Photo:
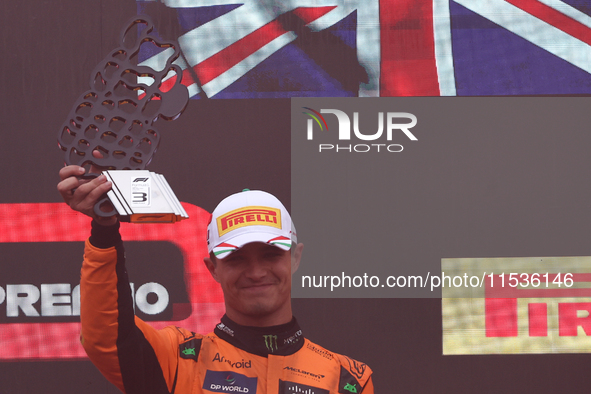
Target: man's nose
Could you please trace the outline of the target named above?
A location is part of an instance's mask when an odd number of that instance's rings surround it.
[[[258,259],[254,258],[250,259],[245,272],[246,276],[251,279],[260,279],[266,276],[267,272],[266,265]]]

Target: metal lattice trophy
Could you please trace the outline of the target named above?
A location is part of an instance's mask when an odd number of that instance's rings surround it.
[[[175,222],[189,217],[162,175],[145,170],[157,149],[161,138],[154,125],[158,119],[173,120],[179,117],[188,104],[189,95],[186,87],[181,84],[182,69],[173,63],[180,56],[180,46],[174,42],[162,42],[153,33],[153,24],[147,17],[136,17],[124,29],[121,36],[121,47],[114,50],[92,72],[90,81],[91,89],[83,94],[76,102],[59,132],[58,145],[65,153],[65,163],[83,166],[86,170],[84,178],[95,178],[102,172],[113,185],[112,190],[94,206],[95,213],[103,218],[118,214],[121,221],[142,222]],[[154,52],[160,51],[158,58],[169,55],[162,63],[162,68],[159,72],[150,67],[139,65],[137,60],[140,49],[144,45]],[[110,203],[114,208],[107,213],[103,208]]]

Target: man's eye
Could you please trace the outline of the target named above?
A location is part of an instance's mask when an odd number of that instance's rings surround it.
[[[245,259],[241,256],[237,255],[232,255],[223,260],[227,263],[232,264],[236,264],[241,262]]]

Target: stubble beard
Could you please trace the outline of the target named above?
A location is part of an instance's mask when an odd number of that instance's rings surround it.
[[[262,317],[270,315],[274,312],[280,308],[270,303],[263,300],[256,300],[249,303],[244,308],[247,315],[254,317]]]

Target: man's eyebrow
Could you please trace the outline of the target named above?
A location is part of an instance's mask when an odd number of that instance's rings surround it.
[[[238,258],[243,254],[238,251],[238,250],[228,254],[228,255],[223,258],[222,258],[218,260],[225,261],[229,261],[236,258]]]
[[[243,253],[236,251],[231,253],[228,256],[224,257],[223,261],[224,260],[228,260],[232,258],[242,257],[241,256],[245,253]]]

